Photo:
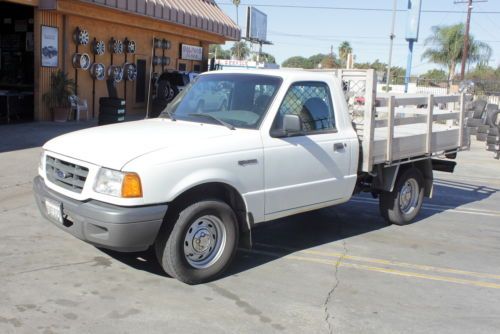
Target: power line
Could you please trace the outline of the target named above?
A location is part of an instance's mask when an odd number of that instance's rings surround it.
[[[281,32],[270,30],[268,35],[273,35],[277,36],[295,38],[301,38],[314,40],[321,41],[349,41],[358,39],[379,40],[386,40],[386,37],[378,36],[372,36],[350,35],[327,35],[305,34],[291,33]],[[481,40],[482,42],[493,43],[500,43],[500,40]],[[362,41],[360,42],[366,44],[371,42]],[[371,44],[380,44],[380,42],[374,42]],[[408,45],[406,44],[400,44],[395,45]],[[397,40],[402,40],[401,38]]]
[[[344,7],[322,6],[298,5],[286,5],[268,4],[246,3],[242,3],[241,5],[275,8],[307,9],[335,10],[350,11],[369,11],[371,12],[375,11],[382,12],[393,12],[393,10],[388,8],[374,8],[352,7]],[[453,10],[449,10],[425,9],[421,12],[428,13],[443,13],[462,14],[467,13],[467,11]],[[500,14],[500,11],[475,11],[474,14]],[[231,3],[225,2],[218,2],[218,5],[231,6],[235,6]],[[397,9],[396,12],[405,12],[408,10],[401,9]]]

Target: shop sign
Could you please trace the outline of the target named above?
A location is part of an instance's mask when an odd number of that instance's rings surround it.
[[[41,62],[42,66],[47,67],[58,67],[58,28],[46,26],[42,26],[41,33]]]
[[[181,44],[181,59],[188,60],[201,61],[203,57],[203,49],[202,47],[184,44]]]

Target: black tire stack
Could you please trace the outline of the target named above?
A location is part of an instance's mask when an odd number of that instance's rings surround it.
[[[478,135],[480,127],[485,125],[484,121],[483,116],[487,102],[481,99],[470,102],[467,106],[468,114],[467,125],[470,135]]]
[[[488,104],[486,108],[486,122],[488,126],[485,139],[487,146],[487,150],[496,153],[496,159],[500,159],[500,113],[499,106],[495,104]]]
[[[104,97],[99,99],[99,110],[98,125],[104,125],[117,123],[125,121],[126,107],[126,103],[124,99],[116,98],[106,98]]]

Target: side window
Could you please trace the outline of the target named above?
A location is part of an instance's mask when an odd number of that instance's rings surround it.
[[[311,133],[335,129],[335,123],[333,107],[330,95],[329,89],[326,83],[320,82],[299,82],[292,85],[289,89],[281,105],[276,119],[273,126],[276,128],[278,124],[281,124],[280,119],[286,114],[294,114],[299,116],[301,120],[303,130],[307,133]]]

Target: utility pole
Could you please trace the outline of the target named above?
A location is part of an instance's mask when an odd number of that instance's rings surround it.
[[[236,11],[236,17],[237,25],[239,28],[239,12],[238,8],[240,4],[241,0],[233,0],[233,4],[235,5]],[[239,42],[241,41],[238,41],[237,48],[237,58],[240,59],[241,59],[240,45]]]
[[[235,5],[236,9],[236,16],[237,24],[239,27],[239,18],[238,7],[240,4],[241,0],[233,0],[233,4]]]
[[[393,43],[395,36],[394,32],[395,28],[395,23],[397,8],[397,0],[394,0],[393,3],[392,24],[391,28],[390,41],[390,45],[388,63],[386,81],[386,92],[389,92],[389,87],[391,70],[391,66],[393,49]]]
[[[466,27],[464,37],[464,43],[462,55],[461,66],[461,74],[460,76],[461,80],[464,80],[465,72],[465,68],[468,57],[469,47],[469,36],[470,24],[472,8],[472,0],[468,0],[468,11],[467,16]]]
[[[464,1],[457,1],[453,2],[456,4],[460,4],[467,3],[468,8],[467,13],[467,17],[465,30],[464,37],[464,42],[461,62],[461,66],[460,79],[464,81],[465,73],[465,69],[468,58],[469,50],[469,36],[471,16],[472,11],[473,7],[473,2],[487,2],[487,0],[477,0],[475,1],[471,0],[468,0]]]

